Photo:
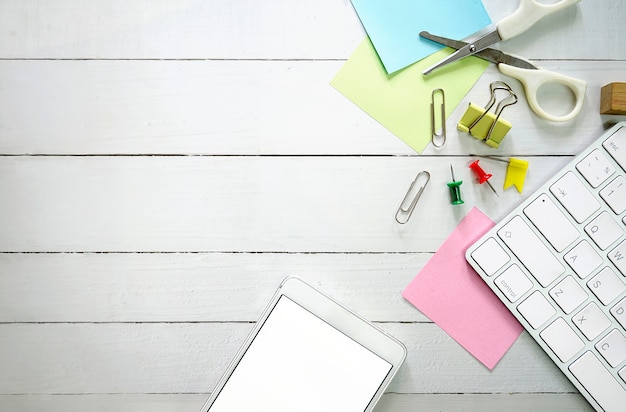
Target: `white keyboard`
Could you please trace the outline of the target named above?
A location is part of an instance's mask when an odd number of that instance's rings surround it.
[[[604,134],[466,251],[466,259],[555,363],[598,411],[626,411],[626,150],[626,122],[620,122]]]

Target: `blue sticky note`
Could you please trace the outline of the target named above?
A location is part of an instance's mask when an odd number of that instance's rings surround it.
[[[433,34],[460,40],[486,27],[491,21],[481,1],[477,0],[352,0],[354,7],[384,66],[386,71],[390,74],[408,66],[441,49],[443,47],[419,37],[419,31],[426,30]]]

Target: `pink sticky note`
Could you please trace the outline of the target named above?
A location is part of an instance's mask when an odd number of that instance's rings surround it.
[[[492,370],[524,329],[520,324],[467,262],[465,258],[465,250],[495,224],[477,208],[473,208],[403,292],[401,295],[427,316],[487,367]]]

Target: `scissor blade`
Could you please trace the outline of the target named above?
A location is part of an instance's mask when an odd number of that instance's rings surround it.
[[[502,52],[499,50],[490,48],[487,48],[472,54],[478,57],[496,64],[502,63],[517,67],[536,70],[538,68],[529,62],[523,59],[512,56]],[[430,40],[450,47],[458,51],[470,45],[469,43],[434,35],[426,31],[420,32],[420,36]],[[444,65],[440,63],[448,64],[445,59],[430,68],[426,69],[422,74],[428,74],[433,70]],[[454,56],[456,52],[449,56],[450,57]]]
[[[472,54],[467,47],[463,47],[458,49],[454,52],[434,65],[426,69],[421,73],[424,75],[428,75],[433,71],[450,63],[454,61],[459,60]]]
[[[489,46],[502,40],[497,30],[495,30],[471,43],[467,43],[462,47],[458,48],[456,52],[432,66],[424,70],[423,74],[428,74],[434,70],[450,63],[468,56],[473,55]]]

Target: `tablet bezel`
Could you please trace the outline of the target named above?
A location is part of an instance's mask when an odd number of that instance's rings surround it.
[[[389,372],[370,401],[364,412],[368,412],[372,410],[386,389],[405,359],[407,351],[404,344],[329,296],[300,279],[296,277],[288,277],[281,284],[260,317],[255,326],[218,382],[211,395],[202,408],[200,412],[208,412],[210,408],[240,361],[278,302],[281,296],[285,296],[372,352],[389,363],[391,367]]]

